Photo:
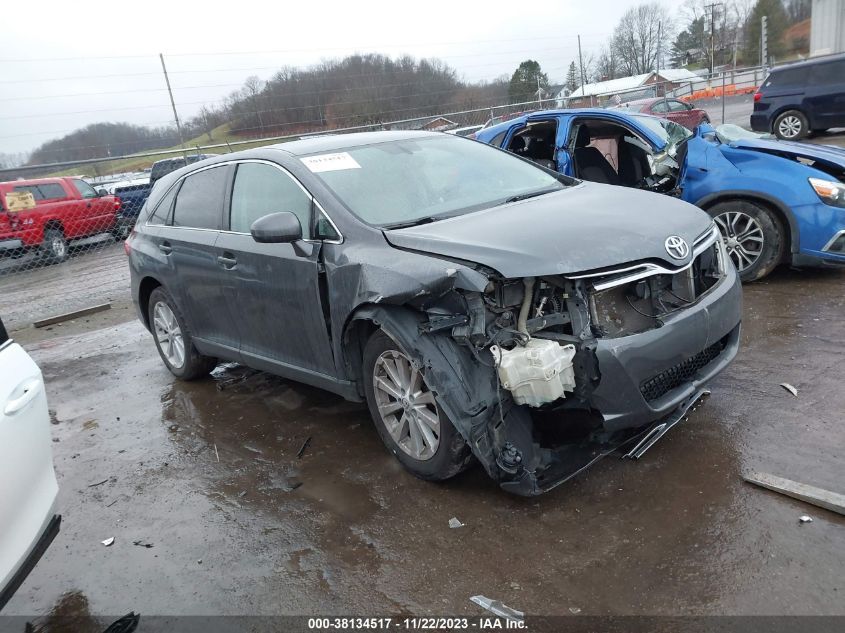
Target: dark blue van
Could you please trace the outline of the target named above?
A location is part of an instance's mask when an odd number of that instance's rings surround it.
[[[845,53],[806,60],[774,68],[754,96],[754,109],[749,121],[754,131],[772,133],[783,140],[797,140],[813,132],[820,132],[837,127],[845,127]]]

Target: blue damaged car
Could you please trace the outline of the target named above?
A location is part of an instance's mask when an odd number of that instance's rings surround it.
[[[707,211],[719,226],[728,251],[744,282],[766,277],[780,262],[800,266],[834,265],[845,266],[845,150],[829,146],[771,140],[729,124],[714,128],[704,123],[693,132],[666,119],[609,110],[585,109],[541,111],[525,115],[477,132],[476,139],[514,153],[557,172],[585,180],[672,194]]]

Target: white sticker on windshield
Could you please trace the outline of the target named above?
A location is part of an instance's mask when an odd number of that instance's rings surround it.
[[[302,158],[300,159],[311,172],[315,173],[353,169],[359,169],[362,167],[346,152],[339,152],[341,153],[326,154]]]

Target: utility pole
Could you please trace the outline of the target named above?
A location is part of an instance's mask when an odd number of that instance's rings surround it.
[[[768,63],[767,38],[767,16],[762,16],[761,21],[761,66],[765,67]]]
[[[539,70],[536,75],[537,87],[538,107],[542,107],[541,91],[540,80],[540,75]]]
[[[715,8],[722,5],[722,3],[713,3],[704,6],[705,9],[710,9],[711,14],[710,25],[710,67],[709,71],[711,75],[713,74],[715,67]]]
[[[583,64],[583,60],[582,56],[580,35],[577,36],[578,45],[579,63],[581,80],[582,94],[582,99],[584,96],[584,87],[586,84],[585,70]]]
[[[661,43],[661,39],[662,21],[658,20],[657,45],[655,67],[655,72],[659,75],[660,67]]]
[[[169,96],[180,142],[186,162],[187,160],[187,155],[184,146],[184,141],[180,122],[178,116],[166,67],[163,56],[160,52],[160,59]]]

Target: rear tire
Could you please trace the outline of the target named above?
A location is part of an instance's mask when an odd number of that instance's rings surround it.
[[[773,127],[774,133],[779,139],[792,141],[801,139],[807,136],[809,132],[809,124],[807,119],[804,114],[797,110],[789,110],[780,114],[775,120]]]
[[[784,230],[779,218],[767,207],[748,200],[737,199],[721,202],[707,209],[718,225],[730,258],[736,267],[742,282],[751,282],[767,276],[782,260],[786,243]]]
[[[45,260],[54,263],[60,263],[66,260],[68,256],[68,245],[62,230],[55,228],[44,230],[44,240],[42,244],[42,255]]]
[[[468,467],[473,457],[469,447],[434,399],[434,395],[427,385],[424,372],[413,367],[412,357],[380,329],[369,338],[363,353],[364,386],[368,407],[377,430],[384,444],[406,469],[418,478],[431,481],[441,481],[453,477]]]
[[[216,366],[217,360],[199,353],[193,343],[191,334],[183,315],[165,288],[159,287],[154,289],[150,295],[148,306],[148,319],[157,349],[164,363],[173,375],[183,380],[191,380],[205,376]]]

